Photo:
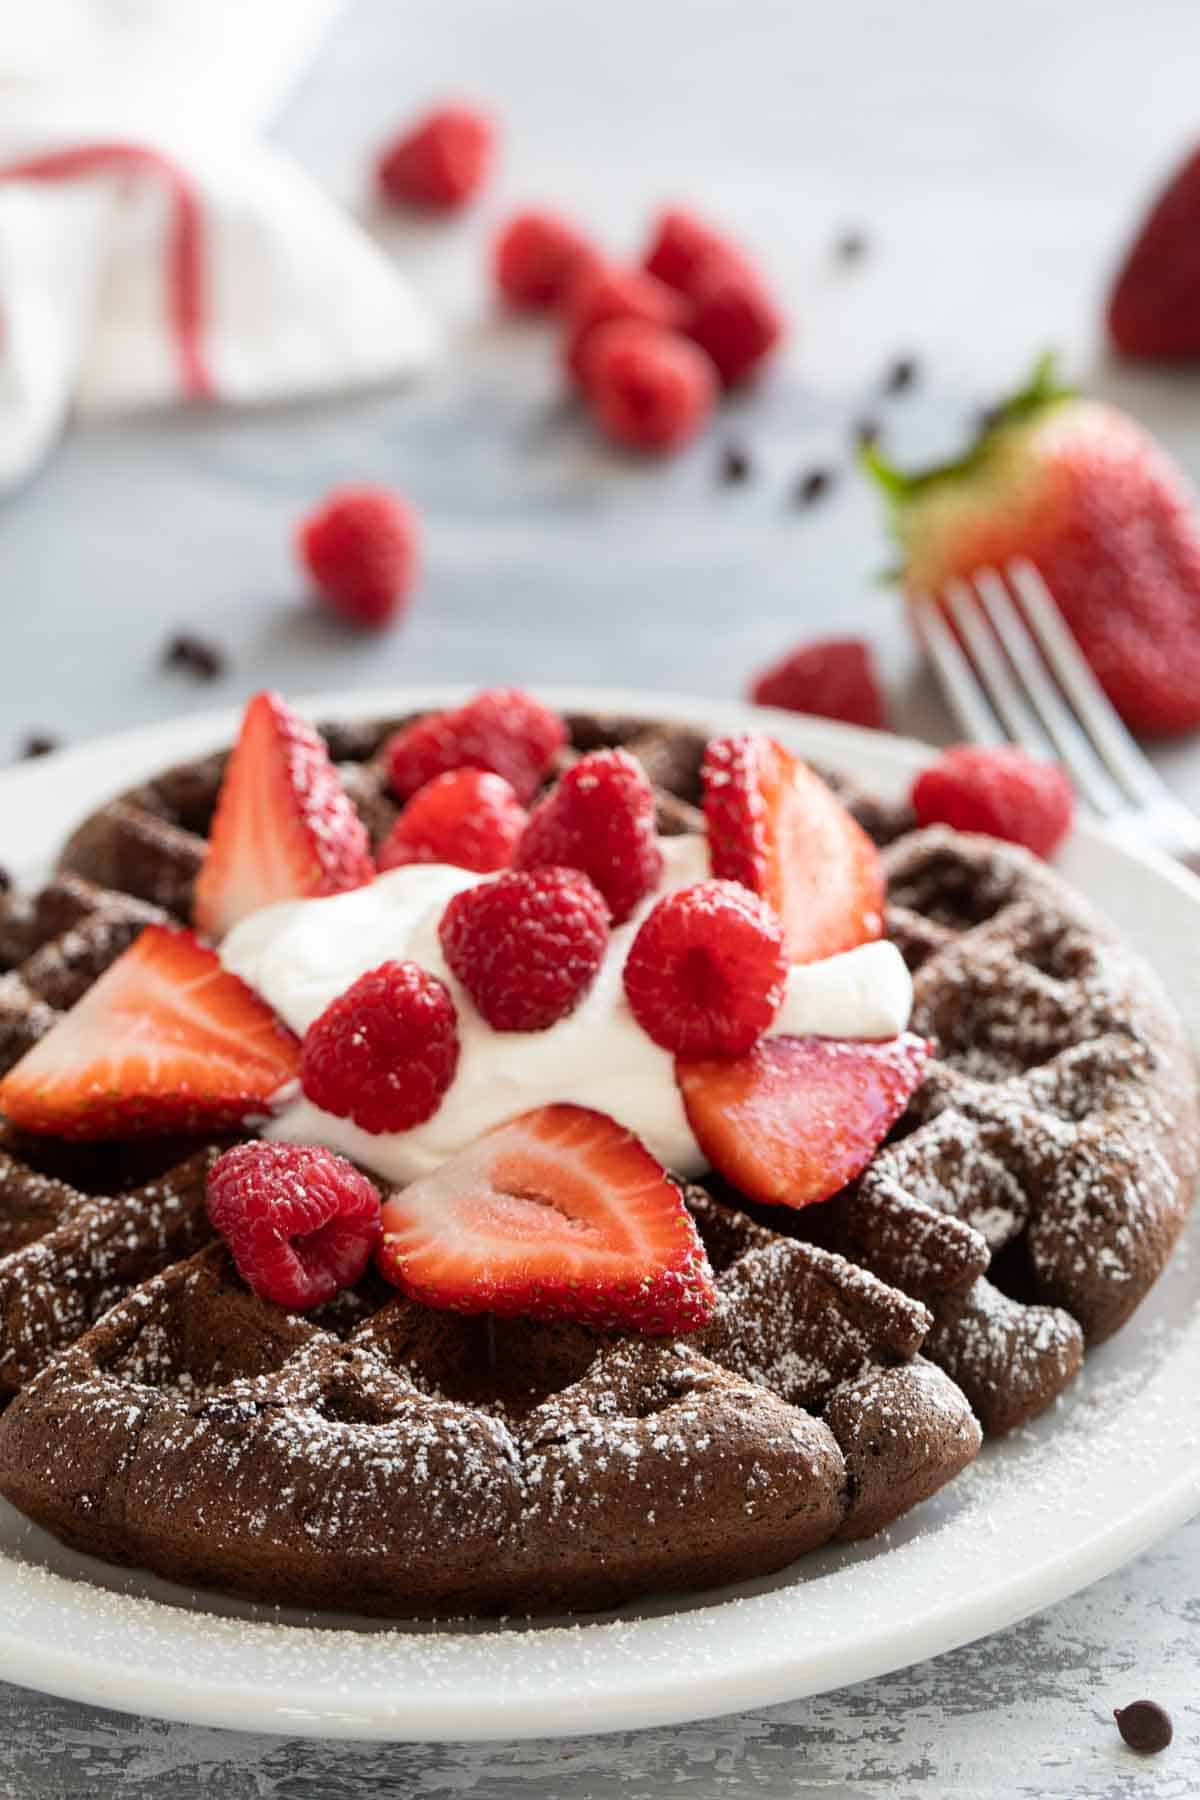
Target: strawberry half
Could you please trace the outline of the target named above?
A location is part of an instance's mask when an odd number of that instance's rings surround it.
[[[0,1080],[0,1108],[20,1129],[78,1140],[232,1128],[266,1112],[277,1093],[299,1075],[299,1044],[274,1014],[243,982],[222,968],[215,951],[199,943],[191,932],[151,925],[39,1042]]]
[[[711,740],[702,765],[704,804],[712,872],[716,877],[740,882],[773,907],[783,923],[787,951],[792,962],[809,962],[839,953],[881,936],[885,885],[879,855],[871,840],[819,777],[772,739],[747,733]]]
[[[829,1198],[862,1172],[923,1078],[932,1045],[908,1032],[892,1041],[872,1042],[808,1038],[763,1039],[743,1058],[677,1059],[676,1076],[691,1129],[709,1162],[744,1196],[765,1203],[800,1208]]]
[[[862,458],[886,497],[901,554],[903,583],[910,597],[941,594],[950,580],[1025,557],[1037,567],[1108,697],[1131,730],[1153,735],[1175,734],[1200,726],[1200,516],[1182,474],[1152,437],[1134,420],[1110,406],[1079,398],[1056,383],[1050,358],[1043,358],[1027,385],[998,410],[963,459],[912,474],[896,470],[873,448]]]
[[[193,904],[194,924],[206,935],[219,941],[243,916],[280,900],[328,895],[367,884],[375,875],[367,833],[318,734],[275,693],[264,690],[248,702],[238,738],[225,771],[204,863],[197,880]]]
[[[560,1103],[531,1111],[482,1136],[440,1168],[386,1199],[382,1210],[383,1238],[377,1260],[386,1279],[429,1307],[462,1312],[577,1320],[599,1330],[629,1329],[656,1336],[691,1331],[708,1322],[715,1303],[711,1269],[678,1189],[638,1140],[604,1113]]]

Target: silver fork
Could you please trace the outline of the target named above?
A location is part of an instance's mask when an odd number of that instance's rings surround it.
[[[1200,873],[1200,819],[1175,798],[1129,734],[1083,657],[1036,567],[1024,560],[1009,563],[1004,571],[978,569],[969,580],[951,581],[939,597],[923,597],[914,604],[918,627],[948,702],[967,738],[986,745],[1012,741],[1036,756],[1055,755],[1072,778],[1082,802],[1127,842],[1164,851]]]

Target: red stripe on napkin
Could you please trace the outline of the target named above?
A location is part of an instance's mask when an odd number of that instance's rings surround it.
[[[174,339],[179,360],[181,384],[186,395],[194,399],[213,398],[216,390],[204,353],[203,339],[207,307],[203,208],[189,177],[174,161],[162,153],[142,145],[115,141],[93,143],[45,153],[0,167],[0,180],[62,181],[114,170],[142,171],[153,174],[165,185],[172,202],[172,216],[165,257],[165,298],[168,328]]]

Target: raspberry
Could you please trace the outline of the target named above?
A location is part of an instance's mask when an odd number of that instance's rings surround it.
[[[603,324],[619,319],[634,320],[666,329],[681,330],[686,326],[690,310],[680,296],[655,278],[637,270],[602,265],[585,271],[575,281],[566,300],[564,355],[568,372],[577,381],[589,384],[590,336]]]
[[[322,1304],[361,1278],[380,1237],[380,1195],[372,1182],[345,1159],[324,1148],[251,1141],[234,1147],[216,1159],[207,1179],[207,1209],[214,1228],[226,1240],[240,1274],[257,1296],[281,1306],[300,1311]]]
[[[1074,810],[1074,793],[1066,775],[1056,763],[1037,761],[1015,746],[986,747],[967,744],[950,748],[914,780],[911,798],[920,825],[945,824],[961,831],[981,833],[1026,846],[1040,856],[1048,856],[1068,833]]]
[[[784,332],[783,320],[760,279],[747,263],[716,257],[697,270],[693,295],[694,309],[686,331],[714,363],[726,388],[745,380],[780,342]]]
[[[463,767],[481,768],[504,777],[522,804],[528,804],[536,794],[558,751],[566,742],[566,729],[556,713],[519,689],[499,688],[482,691],[457,710],[428,715],[394,734],[386,749],[390,785],[399,799],[407,799],[436,776]]]
[[[377,867],[381,871],[412,863],[446,863],[486,874],[507,867],[528,818],[509,783],[498,775],[471,768],[459,768],[440,776],[425,785],[408,802],[379,851]]]
[[[574,869],[555,867],[529,872],[508,872],[453,897],[446,906],[439,929],[441,947],[449,967],[467,990],[483,1018],[497,1031],[536,1031],[546,1029],[575,1008],[599,971],[608,939],[609,911],[601,895],[587,876]]]
[[[884,706],[869,645],[862,640],[829,638],[802,644],[759,674],[752,682],[749,697],[757,703],[877,729],[884,726]]]
[[[584,871],[605,898],[615,926],[623,922],[661,879],[663,862],[655,830],[655,796],[641,765],[625,750],[603,750],[579,758],[534,810],[514,856],[514,866],[527,869],[555,864]]]
[[[663,212],[656,222],[652,237],[643,258],[642,266],[650,274],[685,295],[692,297],[697,274],[701,267],[716,258],[737,262],[743,260],[741,253],[733,243],[686,209],[670,208]]]
[[[318,507],[301,521],[296,534],[296,548],[321,597],[333,611],[361,626],[378,626],[390,621],[407,599],[416,577],[418,560],[418,526],[414,513],[398,496],[384,489],[362,486],[350,486],[332,491]]]
[[[712,411],[715,395],[713,368],[707,357],[684,337],[634,320],[618,320],[600,327],[587,339],[587,398],[594,417],[607,435],[619,444],[646,452],[678,449],[702,428]]]
[[[683,329],[710,357],[727,387],[744,379],[769,353],[783,336],[783,322],[754,263],[737,245],[684,209],[670,209],[661,216],[643,260],[643,268],[686,296],[691,305],[690,316]]]
[[[493,248],[493,272],[496,285],[505,300],[514,307],[535,310],[554,309],[561,303],[586,270],[600,266],[600,254],[582,233],[567,221],[550,212],[531,210],[514,215],[499,234]]]
[[[446,985],[415,962],[392,961],[368,971],[326,1007],[305,1033],[301,1056],[301,1085],[307,1098],[323,1110],[375,1134],[410,1130],[433,1115],[454,1078],[459,1056],[457,1015]]]
[[[390,203],[419,205],[439,210],[452,210],[464,204],[482,185],[493,157],[496,131],[488,117],[473,105],[453,104],[436,107],[385,145],[377,160],[376,181],[382,196]]]
[[[748,1051],[769,1026],[781,1003],[789,965],[780,920],[764,902],[736,883],[710,879],[661,898],[638,930],[624,968],[625,992],[638,1023],[661,1047],[684,1057],[736,1056]]]

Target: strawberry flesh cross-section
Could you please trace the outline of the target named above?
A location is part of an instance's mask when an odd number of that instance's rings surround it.
[[[193,911],[196,928],[217,942],[241,919],[261,907],[284,900],[328,895],[365,885],[375,874],[366,831],[318,734],[275,693],[262,692],[249,701],[223,780],[205,859],[196,883]]]
[[[922,1081],[932,1048],[928,1041],[908,1032],[892,1040],[876,1042],[811,1038],[764,1038],[743,1058],[677,1059],[676,1076],[691,1129],[711,1165],[746,1197],[764,1203],[799,1208],[830,1198],[863,1171]]]
[[[152,924],[0,1082],[0,1109],[22,1130],[80,1140],[234,1128],[263,1115],[299,1073],[299,1044],[273,1013],[242,981],[222,968],[216,954],[190,933]]]
[[[793,963],[826,958],[880,937],[883,929],[884,880],[877,848],[828,787],[814,772],[770,738],[747,733],[712,739],[702,765],[704,807],[713,875],[744,884],[775,909],[783,924],[788,952]]]
[[[576,1320],[598,1329],[630,1329],[654,1336],[695,1330],[709,1320],[715,1303],[711,1271],[679,1190],[638,1139],[606,1115],[580,1106],[560,1104],[535,1109],[488,1132],[430,1174],[384,1199],[379,1267],[388,1280],[427,1306],[461,1312]]]

